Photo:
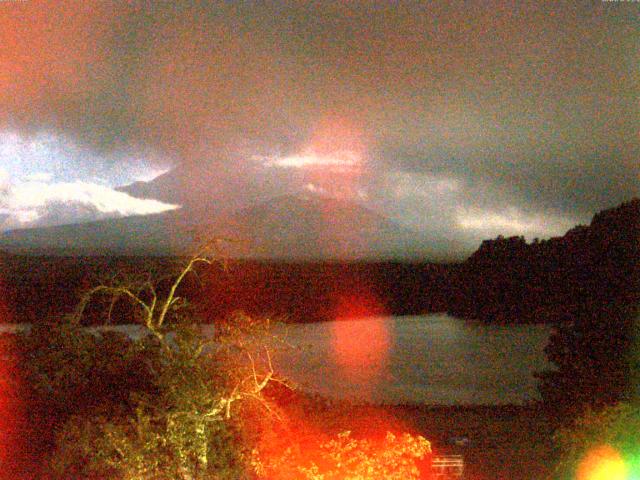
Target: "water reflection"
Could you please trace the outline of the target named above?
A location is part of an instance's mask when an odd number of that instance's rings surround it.
[[[278,353],[276,363],[284,375],[298,382],[305,388],[333,397],[347,397],[375,402],[392,403],[494,404],[523,403],[539,398],[533,373],[549,367],[543,350],[550,332],[550,327],[540,325],[492,326],[473,324],[444,315],[356,320],[340,326],[334,322],[287,326],[286,336],[297,349]],[[377,336],[376,332],[385,332],[388,338],[381,342],[389,351],[383,362],[373,367],[374,376],[345,375],[345,364],[354,369],[371,370],[370,358],[375,355],[363,355],[364,351],[376,352],[378,347],[358,346]],[[350,351],[345,347],[337,358],[333,356],[333,331],[341,327],[354,346]],[[370,389],[372,378],[376,388]],[[363,332],[369,332],[368,338]]]

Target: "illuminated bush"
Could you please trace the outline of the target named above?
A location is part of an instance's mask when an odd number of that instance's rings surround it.
[[[279,455],[262,458],[260,452],[254,452],[254,468],[260,478],[288,480],[366,480],[373,479],[408,480],[421,478],[420,465],[431,451],[430,443],[421,436],[413,436],[407,433],[397,436],[389,432],[383,440],[355,439],[351,435],[348,431],[336,435],[336,437],[313,446],[307,445],[303,447],[299,445],[290,446]]]
[[[160,361],[152,367],[157,373],[154,379],[154,391],[133,391],[130,403],[133,408],[125,404],[105,403],[84,414],[71,417],[58,434],[52,460],[52,469],[59,478],[110,478],[132,480],[154,479],[159,480],[211,478],[212,471],[216,473],[216,478],[238,479],[244,470],[242,459],[242,448],[235,430],[236,420],[226,408],[235,399],[224,383],[218,382],[215,363],[207,364],[214,359],[209,355],[195,356],[193,340],[178,339],[174,340],[182,347],[174,350],[170,358],[158,356]]]
[[[240,419],[236,405],[251,399],[266,407],[262,392],[275,378],[268,350],[255,339],[264,339],[269,327],[269,320],[256,320],[237,314],[216,325],[212,338],[205,337],[197,326],[186,301],[177,294],[180,283],[199,263],[210,264],[209,256],[202,254],[192,258],[186,266],[163,284],[146,276],[141,279],[117,277],[86,292],[75,314],[64,322],[37,329],[24,339],[33,389],[45,400],[50,397],[51,409],[59,418],[54,448],[46,470],[59,479],[89,479],[156,480],[239,479],[245,476],[248,452],[239,434]],[[137,323],[144,333],[139,340],[112,333],[95,336],[81,327],[81,321],[88,308],[106,309],[109,318],[120,301],[133,306],[120,321],[126,323]]]

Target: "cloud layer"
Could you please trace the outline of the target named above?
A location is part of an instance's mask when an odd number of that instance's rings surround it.
[[[196,204],[212,197],[232,203],[228,185],[261,184],[265,196],[308,184],[326,190],[316,173],[292,172],[292,162],[301,167],[323,157],[324,167],[337,165],[336,151],[356,152],[361,169],[349,172],[344,188],[407,224],[449,236],[471,231],[489,235],[501,230],[542,236],[558,232],[568,222],[587,222],[593,213],[639,194],[640,69],[640,5],[627,2],[564,3],[508,2],[427,5],[421,2],[275,2],[259,5],[236,2],[76,2],[34,1],[0,3],[0,121],[0,131],[14,133],[26,142],[46,134],[67,143],[26,167],[5,167],[16,154],[0,150],[0,164],[13,178],[52,172],[41,163],[62,165],[54,178],[82,190],[76,182],[123,184],[132,178],[131,169],[161,171],[172,164],[182,171],[185,192],[200,192]],[[256,168],[255,157],[272,159],[271,164]],[[75,147],[82,155],[69,154]]]
[[[27,228],[41,226],[58,225],[137,215],[146,215],[171,210],[180,206],[168,204],[156,200],[135,198],[102,185],[77,181],[72,183],[62,182],[47,182],[28,180],[10,186],[0,200],[0,213],[7,215],[0,227],[2,229]]]
[[[75,223],[110,218],[157,213],[177,208],[178,206],[150,199],[139,199],[113,189],[122,181],[126,183],[142,179],[150,179],[152,174],[160,174],[163,170],[155,169],[139,159],[117,164],[108,169],[108,163],[87,163],[86,158],[94,153],[89,150],[80,148],[74,144],[52,135],[42,135],[31,138],[25,138],[15,133],[0,134],[0,157],[4,160],[0,167],[0,230]],[[95,171],[96,166],[101,166],[101,170]]]

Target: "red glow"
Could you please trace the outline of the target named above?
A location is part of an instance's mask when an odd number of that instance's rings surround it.
[[[312,164],[305,167],[309,184],[337,198],[352,198],[358,196],[358,180],[364,172],[366,153],[365,143],[363,131],[352,121],[345,118],[333,116],[328,116],[318,123],[301,154],[308,157],[317,159],[317,164]]]
[[[19,423],[20,403],[18,399],[18,393],[16,373],[17,365],[11,335],[1,335],[0,340],[0,465],[4,474],[11,471],[17,454],[19,450],[18,443],[20,439],[17,430]],[[11,308],[2,300],[8,297],[7,287],[0,276],[0,323],[11,323],[12,319]]]
[[[339,298],[336,311],[336,318],[347,317],[372,317],[365,320],[339,320],[332,323],[331,342],[331,350],[334,362],[338,365],[346,376],[357,380],[367,387],[371,388],[384,370],[386,366],[391,345],[391,337],[384,319],[375,317],[380,317],[385,311],[372,295],[362,294]]]
[[[381,467],[389,457],[388,444],[388,433],[392,433],[409,447],[405,433],[413,434],[411,429],[383,409],[377,407],[339,408],[331,409],[329,413],[322,408],[323,405],[303,405],[294,403],[278,410],[280,420],[263,431],[254,454],[264,468],[259,478],[311,478],[301,474],[302,469],[307,469],[312,465],[318,465],[321,471],[327,469],[332,471],[331,478],[342,478],[334,476],[340,473],[341,466],[346,471],[352,468],[348,464],[357,459],[364,461],[373,468]],[[413,464],[421,470],[428,465],[429,460],[428,456]],[[340,440],[346,433],[350,437],[346,440]],[[342,465],[337,456],[347,461]],[[404,463],[398,462],[397,466],[403,469]]]
[[[366,170],[366,159],[365,136],[362,129],[354,122],[343,117],[327,116],[319,122],[298,154],[280,160],[280,165],[298,168],[308,189],[330,198],[320,203],[323,229],[318,232],[317,238],[321,241],[325,257],[344,259],[358,257],[371,250],[368,244],[373,237],[368,234],[377,223],[378,218],[358,205],[357,200],[362,199],[365,193],[361,188],[361,180]]]
[[[307,146],[308,150],[320,156],[329,157],[334,156],[339,157],[349,151],[354,158],[362,162],[365,156],[366,152],[363,132],[361,128],[357,126],[355,122],[343,117],[332,116],[328,116],[321,120],[313,131],[311,138]]]
[[[15,454],[17,438],[15,429],[17,425],[17,407],[15,399],[15,379],[13,374],[14,362],[9,361],[5,351],[7,347],[4,343],[1,348],[0,357],[1,362],[0,367],[0,463],[5,469],[11,462]]]

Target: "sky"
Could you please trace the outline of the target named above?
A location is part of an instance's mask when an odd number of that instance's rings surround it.
[[[114,187],[174,174],[196,203],[210,195],[221,205],[236,205],[245,185],[260,185],[264,199],[287,192],[307,191],[348,198],[425,235],[474,241],[502,234],[546,238],[563,233],[577,223],[588,223],[595,212],[640,195],[640,3],[619,1],[550,2],[220,2],[71,2],[18,0],[0,2],[0,230],[166,211],[179,208],[185,198],[136,198]]]

